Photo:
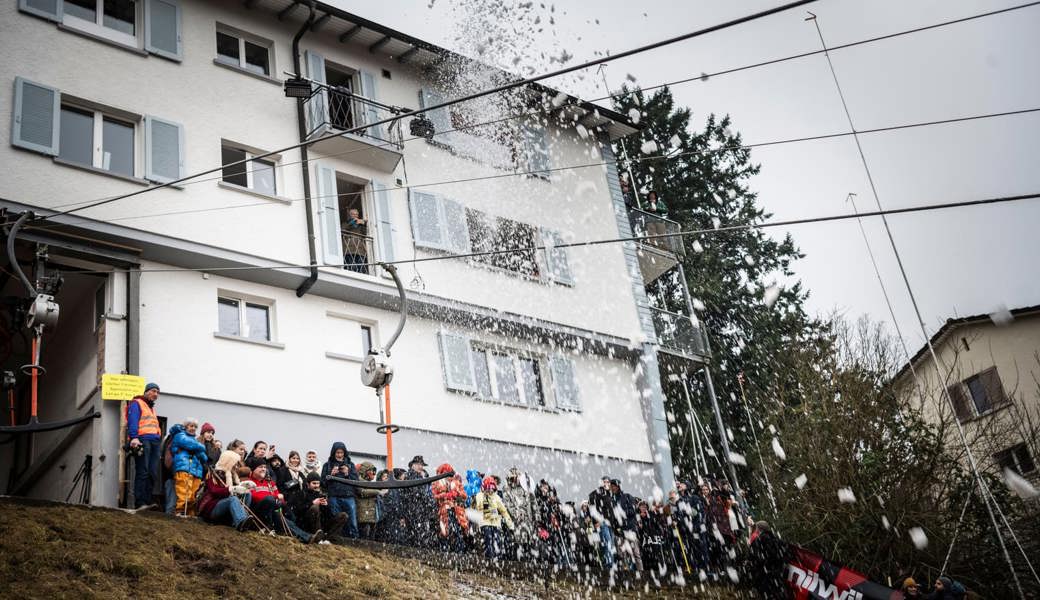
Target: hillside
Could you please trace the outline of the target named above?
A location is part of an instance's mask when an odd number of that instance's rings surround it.
[[[154,598],[158,599],[249,598],[522,598],[636,598],[648,594],[590,589],[565,578],[553,580],[547,587],[534,572],[497,575],[488,563],[468,556],[463,560],[438,553],[421,553],[417,550],[363,542],[347,546],[329,545],[307,546],[286,538],[239,532],[191,519],[179,519],[152,512],[131,514],[124,511],[0,498],[0,598]],[[652,598],[702,597],[737,598],[728,592],[687,590],[651,591]]]

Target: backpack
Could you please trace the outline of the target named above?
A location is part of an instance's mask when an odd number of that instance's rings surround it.
[[[166,470],[171,470],[173,467],[172,436],[167,436],[167,438],[163,445],[163,465]]]

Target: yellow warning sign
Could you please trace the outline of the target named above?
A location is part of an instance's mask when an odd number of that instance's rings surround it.
[[[106,373],[102,375],[102,400],[130,400],[137,396],[142,395],[146,383],[144,378],[136,375],[112,374]]]

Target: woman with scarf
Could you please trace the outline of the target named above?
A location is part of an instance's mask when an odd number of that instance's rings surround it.
[[[324,539],[324,534],[320,529],[313,534],[309,534],[298,527],[293,520],[284,502],[284,496],[278,491],[277,484],[272,480],[268,478],[268,465],[266,460],[255,455],[249,457],[246,461],[246,466],[251,469],[250,479],[255,485],[251,492],[252,507],[257,516],[274,530],[284,534],[291,534],[305,543],[316,543]]]

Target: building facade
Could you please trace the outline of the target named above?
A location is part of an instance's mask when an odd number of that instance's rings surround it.
[[[972,316],[948,320],[931,338],[944,376],[939,375],[926,345],[912,358],[913,371],[908,364],[897,374],[896,383],[907,402],[921,410],[926,419],[934,423],[945,423],[948,443],[960,445],[961,441],[954,429],[954,419],[961,425],[980,468],[999,473],[1007,467],[1036,483],[1040,478],[1037,462],[1040,440],[1040,306],[1017,308],[1002,314]]]
[[[17,261],[37,282],[59,273],[60,321],[42,339],[38,418],[49,423],[99,411],[101,417],[53,431],[18,436],[0,448],[0,482],[9,492],[62,500],[87,477],[93,504],[117,505],[127,478],[120,433],[122,403],[100,399],[101,373],[136,373],[161,385],[158,415],[171,425],[190,416],[215,425],[218,440],[275,441],[279,452],[315,450],[324,457],[333,441],[345,441],[353,455],[385,465],[387,454],[376,393],[359,382],[361,359],[388,339],[398,323],[398,294],[381,262],[417,260],[397,266],[409,299],[408,321],[390,357],[396,372],[391,388],[395,467],[414,456],[502,473],[513,465],[558,484],[564,498],[586,493],[604,473],[618,476],[640,495],[671,487],[673,479],[658,358],[661,347],[695,362],[703,351],[675,341],[701,338],[694,319],[651,309],[643,286],[676,264],[680,246],[627,244],[557,247],[570,242],[630,237],[650,220],[625,207],[609,143],[636,130],[625,117],[546,88],[530,86],[497,103],[498,116],[464,107],[421,111],[460,93],[458,75],[487,69],[435,46],[321,3],[286,0],[76,2],[13,0],[0,5],[0,78],[6,85],[0,156],[9,169],[0,182],[0,202],[10,220],[29,209],[39,216],[16,238]],[[30,351],[11,307],[4,370],[16,372]],[[25,423],[30,411],[25,374],[11,390],[11,423]],[[409,134],[418,111],[436,132],[429,140]],[[286,96],[287,72],[307,79],[299,99]],[[1,291],[8,299],[27,296],[17,278],[7,277]],[[209,169],[205,176],[149,191],[149,187]],[[138,194],[61,215],[98,199]],[[493,253],[522,246],[540,246],[527,253]],[[272,154],[305,139],[312,144]]]

